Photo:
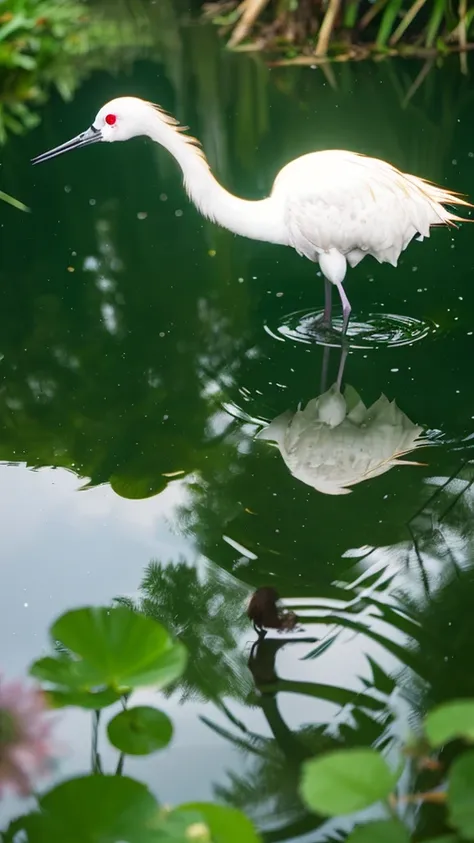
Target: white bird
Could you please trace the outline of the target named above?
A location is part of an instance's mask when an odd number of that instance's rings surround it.
[[[384,394],[367,409],[355,389],[347,384],[342,396],[337,383],[324,393],[310,400],[304,409],[298,409],[296,413],[287,411],[276,418],[255,437],[276,443],[283,459],[293,476],[324,494],[335,495],[349,494],[351,490],[347,487],[380,475],[399,465],[422,465],[422,463],[400,459],[416,448],[429,445],[430,441],[422,436],[423,428],[413,423],[398,407],[395,401],[390,402]]]
[[[120,97],[109,102],[101,108],[90,128],[71,140],[35,158],[32,163],[40,163],[70,150],[98,142],[124,141],[136,136],[147,136],[163,146],[174,156],[182,170],[187,194],[204,216],[236,234],[249,238],[293,247],[298,253],[318,264],[325,279],[325,304],[323,322],[330,325],[332,285],[337,286],[343,309],[343,334],[347,328],[351,307],[343,287],[347,266],[355,267],[367,254],[396,266],[400,255],[414,237],[421,240],[429,236],[431,226],[450,225],[467,220],[447,210],[444,205],[474,207],[458,194],[413,175],[403,173],[385,161],[349,151],[331,150],[309,153],[290,162],[278,173],[269,196],[263,200],[249,201],[231,194],[215,179],[198,141],[185,133],[185,128],[158,106],[135,97]]]

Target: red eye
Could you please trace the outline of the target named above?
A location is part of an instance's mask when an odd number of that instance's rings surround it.
[[[105,122],[109,125],[113,126],[116,122],[117,118],[115,114],[108,114],[105,118]]]

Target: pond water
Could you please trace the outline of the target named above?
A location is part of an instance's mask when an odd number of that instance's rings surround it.
[[[33,169],[30,158],[87,128],[102,103],[117,95],[134,94],[159,102],[183,120],[201,140],[213,168],[227,187],[248,198],[264,196],[281,165],[305,151],[337,147],[384,157],[401,168],[474,196],[474,137],[470,126],[474,92],[455,59],[430,72],[417,88],[420,63],[342,64],[331,69],[267,67],[259,56],[226,54],[212,29],[203,26],[170,33],[168,47],[118,72],[94,71],[69,105],[55,95],[43,108],[41,126],[5,147],[2,187],[30,205],[31,215],[1,207],[2,255],[0,271],[0,475],[2,555],[0,602],[0,665],[7,676],[21,675],[46,646],[48,624],[66,609],[88,603],[107,605],[116,597],[131,597],[181,637],[192,655],[185,681],[161,702],[175,723],[175,738],[167,751],[126,764],[126,772],[147,781],[163,802],[216,798],[246,810],[269,841],[334,841],[351,823],[331,823],[306,813],[295,792],[301,760],[331,746],[378,745],[394,752],[432,703],[474,693],[470,658],[474,633],[472,551],[474,405],[472,373],[474,354],[474,263],[471,228],[441,230],[404,252],[397,270],[366,258],[348,277],[346,286],[354,310],[344,377],[368,407],[383,394],[427,433],[427,445],[403,457],[420,465],[400,465],[359,483],[346,495],[325,494],[292,474],[277,447],[254,436],[265,423],[317,396],[336,379],[340,351],[317,342],[306,318],[323,307],[324,287],[313,266],[288,249],[235,238],[202,219],[186,199],[177,167],[164,150],[143,139],[81,151]],[[252,589],[273,584],[301,621],[295,633],[269,635],[248,663],[256,636],[244,613]],[[67,712],[60,716],[61,774],[90,770],[91,722],[88,714]],[[435,807],[412,816],[419,832],[440,828]],[[118,759],[104,748],[104,768],[113,771]],[[376,431],[365,447],[377,448]],[[16,812],[12,801],[1,814]]]

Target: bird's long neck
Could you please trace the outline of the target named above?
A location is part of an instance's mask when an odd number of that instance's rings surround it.
[[[272,197],[256,201],[244,200],[230,193],[220,185],[211,172],[205,156],[193,138],[182,133],[173,122],[166,123],[159,114],[150,124],[147,134],[167,149],[177,161],[183,173],[186,192],[197,208],[204,216],[235,233],[250,238],[275,243],[286,244],[282,210]]]

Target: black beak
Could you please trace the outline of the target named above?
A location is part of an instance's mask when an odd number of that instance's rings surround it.
[[[102,139],[101,131],[93,126],[92,125],[89,129],[63,144],[44,153],[31,160],[32,165],[33,164],[41,163],[71,150],[84,147],[101,141]]]

